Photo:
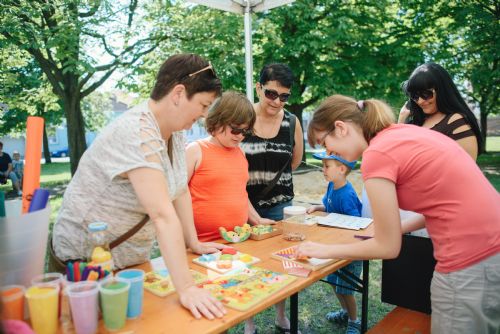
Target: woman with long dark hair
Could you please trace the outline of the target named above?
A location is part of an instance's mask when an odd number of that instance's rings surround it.
[[[454,140],[467,151],[470,156],[475,160],[480,153],[483,140],[475,117],[460,94],[449,73],[440,65],[430,62],[417,67],[413,72],[408,80],[403,83],[402,89],[409,98],[408,103],[402,108],[399,116],[398,123],[408,123],[432,129],[442,133]]]

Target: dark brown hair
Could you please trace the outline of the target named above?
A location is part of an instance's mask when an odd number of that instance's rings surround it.
[[[322,131],[332,132],[335,129],[334,122],[338,120],[352,122],[361,127],[364,137],[368,143],[377,133],[395,122],[394,114],[391,109],[385,102],[375,99],[364,100],[361,109],[356,100],[350,97],[339,95],[334,95],[325,99],[314,112],[313,117],[308,126],[308,142],[313,148],[315,145],[315,132]]]
[[[228,125],[239,125],[248,124],[248,129],[253,129],[256,119],[256,114],[252,105],[246,96],[240,93],[232,91],[228,91],[223,93],[221,97],[216,100],[211,107],[205,122],[205,126],[208,133],[212,134],[218,130]]]
[[[210,65],[209,62],[197,55],[193,54],[180,54],[169,57],[161,66],[156,77],[156,81],[150,96],[153,100],[158,101],[170,92],[175,85],[180,84],[185,85],[188,99],[190,99],[194,94],[202,92],[214,92],[217,96],[221,96],[222,87],[220,79],[216,75],[213,69],[208,69],[190,76],[188,76]]]

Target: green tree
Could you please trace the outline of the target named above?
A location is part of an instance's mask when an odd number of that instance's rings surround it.
[[[480,106],[480,123],[483,139],[483,150],[485,149],[487,122],[488,114],[499,114],[500,74],[499,62],[500,38],[500,3],[495,0],[476,0],[472,1],[454,0],[447,1],[411,0],[401,0],[401,10],[409,23],[406,30],[413,35],[416,42],[420,44],[421,51],[424,58],[418,65],[426,61],[432,61],[442,64],[452,75],[464,95],[469,97]]]
[[[79,160],[86,148],[85,137],[85,124],[80,102],[101,85],[118,69],[136,64],[142,57],[155,49],[161,41],[172,38],[173,34],[169,27],[167,11],[170,6],[170,1],[145,1],[140,8],[137,0],[131,0],[126,3],[122,1],[98,0],[5,0],[0,3],[0,33],[8,43],[2,43],[2,47],[7,47],[9,43],[30,54],[45,75],[63,108],[67,124],[72,174],[76,171]]]
[[[500,100],[500,2],[494,0],[478,1],[460,1],[454,6],[450,6],[450,15],[453,19],[452,28],[459,36],[463,36],[463,54],[467,56],[461,62],[463,76],[470,82],[472,90],[469,94],[480,107],[480,125],[483,137],[483,151],[485,151],[487,124],[487,117],[491,114],[498,114],[500,110],[499,104]]]
[[[407,18],[402,15],[394,1],[323,1],[297,0],[294,4],[253,15],[253,28],[254,82],[258,79],[258,72],[265,63],[282,62],[288,64],[297,76],[292,91],[292,96],[286,108],[302,119],[302,114],[306,108],[314,106],[324,97],[336,93],[351,95],[360,99],[371,97],[383,98],[398,108],[405,99],[400,89],[401,83],[424,57],[419,44],[414,42],[414,36],[406,33]],[[158,61],[175,52],[194,52],[211,60],[223,82],[224,89],[244,90],[245,80],[243,16],[207,8],[203,6],[179,6],[171,23],[183,38],[174,45],[158,48],[136,71],[140,79],[129,78],[129,82],[141,82],[145,84],[138,88],[144,95],[148,94]]]
[[[6,106],[6,110],[2,116],[0,132],[1,136],[7,134],[15,137],[25,134],[25,125],[28,116],[39,116],[45,119],[44,126],[43,149],[45,159],[47,163],[51,163],[47,133],[47,129],[51,124],[60,123],[62,116],[57,98],[52,92],[47,82],[43,78],[43,74],[34,61],[27,53],[14,46],[8,49],[0,48],[0,82],[2,82],[0,93],[0,101]]]

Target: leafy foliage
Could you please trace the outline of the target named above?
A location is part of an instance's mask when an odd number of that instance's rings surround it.
[[[172,37],[172,32],[168,25],[169,16],[164,13],[170,6],[169,1],[144,1],[140,7],[137,0],[124,1],[96,0],[50,0],[46,1],[30,0],[5,0],[0,3],[0,36],[4,36],[0,43],[2,49],[14,46],[30,54],[51,85],[51,89],[62,105],[67,123],[72,172],[74,173],[80,158],[86,148],[85,137],[85,124],[80,103],[87,96],[106,81],[117,69],[134,65],[145,55],[154,50],[160,42]]]

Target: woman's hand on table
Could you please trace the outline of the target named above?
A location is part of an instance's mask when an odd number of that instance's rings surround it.
[[[257,222],[257,225],[271,225],[276,224],[276,222],[275,220],[267,219],[269,218],[264,218],[260,217]]]
[[[308,241],[300,244],[295,247],[295,253],[294,257],[297,258],[311,257],[318,258],[330,258],[327,254],[329,252],[331,245],[324,244],[313,242]]]
[[[215,317],[220,318],[224,316],[227,312],[222,303],[216,299],[211,295],[209,291],[199,288],[195,286],[191,286],[180,292],[178,292],[180,299],[181,304],[191,312],[193,316],[197,319],[204,317],[212,321]]]
[[[208,254],[216,252],[225,248],[229,246],[220,243],[212,242],[198,242],[191,246],[190,247],[193,252],[197,254]]]

